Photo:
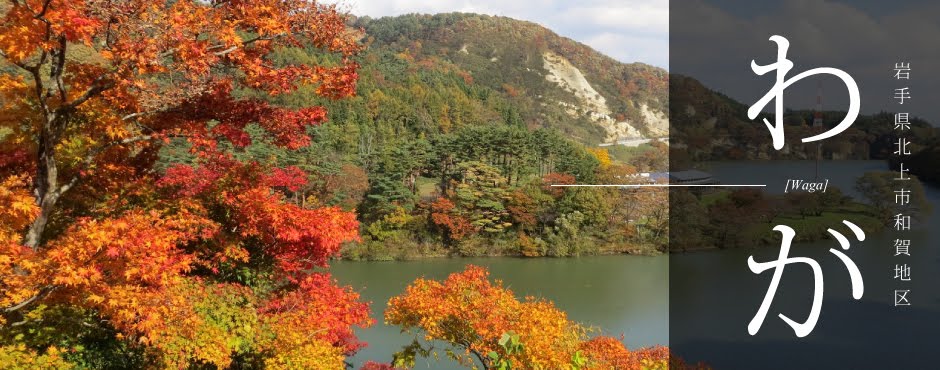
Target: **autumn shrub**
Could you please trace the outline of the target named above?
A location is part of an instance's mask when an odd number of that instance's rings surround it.
[[[472,236],[474,237],[469,237],[462,240],[456,245],[456,251],[458,255],[468,257],[478,257],[490,255],[492,251],[492,243],[491,239],[481,236]]]
[[[430,342],[440,341],[452,347],[445,352],[463,365],[494,369],[505,367],[531,369],[611,369],[620,370],[659,369],[670,360],[668,347],[653,347],[629,351],[620,339],[603,336],[588,339],[590,329],[568,319],[566,314],[549,301],[530,297],[520,300],[498,280],[489,281],[489,274],[484,268],[468,265],[464,271],[452,274],[442,282],[420,278],[407,287],[403,294],[390,299],[385,315],[385,321]],[[413,366],[416,354],[428,349],[414,348],[421,345],[417,341],[396,355],[396,366]]]
[[[490,239],[489,255],[517,255],[521,249],[520,244],[520,240],[515,234],[503,234]]]
[[[526,257],[540,257],[545,255],[547,250],[545,242],[541,238],[535,237],[530,237],[520,232],[518,245],[519,249],[518,253]]]
[[[577,344],[585,336],[585,330],[580,326],[568,320],[564,312],[559,310],[550,302],[533,298],[519,301],[498,280],[492,283],[487,279],[488,273],[485,269],[471,265],[463,272],[453,274],[443,282],[419,279],[407,287],[404,294],[391,299],[385,315],[386,323],[400,326],[407,332],[417,333],[422,331],[426,340],[440,340],[455,346],[457,350],[452,352],[454,358],[468,365],[480,360],[485,365],[490,364],[486,358],[490,352],[495,352],[524,367],[561,368],[566,366],[576,351]],[[526,346],[526,351],[510,355],[503,352],[498,343],[503,334],[513,331]]]

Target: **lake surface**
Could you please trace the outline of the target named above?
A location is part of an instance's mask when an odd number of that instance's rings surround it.
[[[556,259],[489,258],[432,259],[407,262],[333,262],[331,271],[341,284],[353,286],[371,306],[376,325],[356,333],[370,345],[350,360],[357,365],[366,360],[389,361],[392,354],[413,340],[414,336],[400,333],[398,328],[381,323],[388,298],[402,293],[407,285],[418,277],[444,279],[450,273],[462,271],[467,263],[485,266],[491,271],[491,278],[500,279],[520,297],[530,295],[550,299],[573,320],[602,328],[603,333],[618,336],[622,333],[629,348],[670,343],[670,325],[679,325],[706,341],[739,339],[767,288],[770,273],[755,275],[748,270],[746,260],[752,253],[759,262],[776,258],[777,248],[760,248],[700,252],[656,257],[622,255]],[[893,240],[898,236],[892,230],[870,235],[864,242],[854,243],[847,253],[856,263],[864,276],[865,298],[861,301],[851,300],[849,279],[844,267],[828,250],[835,245],[832,240],[794,245],[790,256],[806,256],[818,259],[824,272],[826,289],[822,315],[812,336],[818,342],[838,342],[847,348],[862,348],[874,330],[882,333],[886,341],[896,335],[900,341],[910,341],[911,348],[937,342],[919,339],[929,331],[939,331],[935,324],[940,316],[940,290],[935,285],[940,273],[940,234],[923,225],[940,226],[940,217],[932,216],[918,229],[905,234],[912,240],[912,281],[907,285],[917,298],[914,308],[901,312],[892,306],[893,292],[899,285],[894,278]],[[703,169],[716,175],[723,183],[750,184],[769,184],[768,193],[781,193],[787,178],[798,176],[808,179],[815,177],[815,161],[775,161],[771,162],[714,163]],[[792,340],[792,331],[776,317],[776,312],[785,312],[799,322],[805,318],[811,297],[812,275],[806,267],[794,267],[786,273],[761,334],[766,341]],[[830,187],[839,187],[848,195],[855,196],[854,180],[865,172],[888,169],[881,161],[820,162],[820,178],[830,178]],[[710,347],[695,345],[687,355],[693,360],[706,359],[719,368],[749,368],[766,348],[722,358],[709,358]],[[462,368],[446,360],[419,361],[417,368],[453,370]],[[718,307],[721,317],[703,321],[694,311]],[[931,204],[940,203],[940,190],[926,186]],[[728,322],[741,324],[724,339]],[[682,298],[682,305],[669,306],[670,296]],[[788,361],[776,366],[788,366]]]
[[[390,297],[401,294],[409,283],[419,277],[442,280],[452,273],[462,271],[468,263],[488,267],[492,279],[499,279],[519,297],[528,296],[542,297],[552,301],[574,321],[602,328],[603,333],[618,336],[622,333],[629,347],[668,344],[668,257],[615,255],[574,258],[474,258],[432,259],[403,262],[359,262],[339,261],[332,264],[331,271],[341,284],[350,285],[360,292],[363,300],[372,302],[371,309],[377,323],[371,327],[357,332],[359,339],[368,342],[369,346],[350,359],[357,365],[366,360],[389,362],[392,354],[413,340],[414,336],[400,333],[399,327],[383,325],[381,316]],[[436,361],[419,362],[418,368],[445,369],[464,369],[447,360]]]
[[[842,250],[834,239],[792,245],[790,257],[809,257],[819,263],[823,277],[824,297],[819,320],[811,334],[804,338],[796,338],[792,329],[776,316],[783,313],[798,322],[803,322],[809,313],[813,291],[813,273],[805,264],[795,264],[787,268],[758,335],[750,336],[746,329],[769,288],[772,271],[755,276],[745,263],[751,254],[758,263],[777,260],[778,247],[737,249],[670,255],[670,302],[671,348],[690,360],[706,360],[717,369],[785,369],[808,368],[869,369],[917,369],[936,368],[934,354],[940,327],[940,247],[940,217],[936,208],[932,214],[913,223],[913,231],[895,231],[891,220],[885,219],[886,231],[868,232],[864,241],[857,241],[843,224],[825,225],[846,235],[852,246],[843,252],[860,268],[864,284],[864,295],[859,301],[852,298],[851,283],[846,267],[829,249]],[[776,161],[740,163],[714,163],[710,169],[724,183],[749,184],[768,184],[770,193],[781,193],[787,178],[813,179],[815,171],[815,161]],[[856,196],[854,180],[867,171],[888,170],[883,162],[875,161],[820,162],[820,178],[830,178],[830,187],[839,186],[846,195]],[[911,306],[894,307],[895,289],[910,289]],[[895,242],[897,238],[910,240],[911,256],[895,256]],[[895,266],[905,264],[911,268],[911,281],[895,280]],[[934,205],[940,204],[940,189],[925,185],[928,202]]]

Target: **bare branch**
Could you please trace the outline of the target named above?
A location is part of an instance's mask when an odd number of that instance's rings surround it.
[[[44,90],[42,78],[40,75],[40,70],[38,65],[34,68],[28,69],[34,81],[34,89],[36,96],[44,114],[48,115],[50,112],[46,103],[46,99],[44,98],[43,91]]]
[[[34,16],[35,19],[40,19],[44,17],[46,13],[50,6],[52,0],[45,0],[45,1],[39,13]]]
[[[48,285],[41,288],[36,294],[29,298],[13,306],[7,307],[3,309],[3,313],[9,313],[17,311],[25,307],[39,299],[46,296],[56,289],[53,285]]]
[[[19,61],[16,61],[12,59],[2,50],[0,50],[0,56],[8,62],[24,70],[31,71],[31,70],[36,68],[36,66],[31,66],[26,64]]]
[[[96,78],[96,79],[88,89],[80,96],[72,101],[65,104],[56,110],[60,112],[65,112],[74,109],[85,102],[95,97],[114,86],[114,83],[110,81],[100,84],[100,82],[106,77],[103,75]]]
[[[53,54],[56,59],[50,70],[50,77],[55,83],[60,97],[60,101],[64,103],[67,98],[65,84],[63,80],[63,76],[65,72],[65,66],[67,47],[66,37],[60,35],[59,40],[59,50],[53,53]]]
[[[187,137],[184,135],[140,135],[133,137],[127,138],[110,142],[92,150],[84,157],[81,163],[80,168],[76,169],[75,173],[71,179],[56,190],[58,195],[61,195],[76,185],[78,182],[84,169],[91,165],[91,164],[97,156],[109,148],[120,145],[125,145],[133,143],[158,139],[166,137],[170,138],[177,137]]]
[[[122,121],[128,121],[140,117],[169,111],[171,107],[164,107],[147,111],[137,112],[126,115],[121,118]]]
[[[214,55],[219,56],[223,56],[256,42],[261,41],[268,41],[276,39],[287,35],[284,33],[268,36],[259,36],[255,38],[243,41],[240,45],[235,45],[214,53]],[[224,45],[215,45],[208,48],[207,50],[211,50],[218,49],[224,47]]]

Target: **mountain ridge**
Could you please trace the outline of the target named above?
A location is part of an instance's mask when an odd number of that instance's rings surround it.
[[[552,127],[569,134],[575,139],[589,145],[618,140],[667,136],[669,123],[666,117],[668,73],[663,69],[642,63],[623,63],[579,42],[560,35],[537,23],[505,17],[465,13],[442,13],[438,14],[411,14],[378,18],[358,17],[351,20],[351,26],[363,29],[369,53],[392,51],[400,53],[416,63],[454,69],[467,75],[474,82],[499,92],[519,108],[523,120],[529,127]]]

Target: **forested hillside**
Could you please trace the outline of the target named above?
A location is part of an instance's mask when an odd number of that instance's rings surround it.
[[[535,24],[502,17],[453,13],[350,20],[350,30],[363,46],[355,96],[339,101],[320,96],[311,88],[275,95],[249,90],[239,91],[244,96],[267,100],[281,107],[300,108],[323,105],[328,113],[326,124],[314,128],[312,144],[297,151],[278,150],[275,137],[260,135],[252,147],[233,149],[238,156],[305,177],[306,186],[286,190],[304,207],[335,205],[357,212],[363,241],[346,244],[345,258],[392,259],[437,255],[490,255],[565,256],[598,253],[651,252],[664,249],[667,232],[664,195],[648,190],[552,188],[553,183],[623,183],[636,173],[686,169],[703,160],[753,158],[814,158],[817,148],[798,142],[811,132],[812,111],[790,111],[786,113],[788,146],[782,152],[758,144],[767,133],[761,124],[739,120],[747,106],[682,76],[672,76],[671,136],[672,154],[662,142],[635,148],[616,145],[599,149],[598,143],[624,138],[665,136],[669,132],[665,117],[668,74],[663,70],[638,63],[623,64]],[[851,129],[820,147],[823,158],[880,158],[891,145],[890,114],[860,116]],[[270,62],[282,67],[337,63],[313,49],[283,48],[273,51]],[[189,160],[185,145],[164,148],[164,166]],[[824,119],[829,125],[840,119],[842,112],[824,112]],[[915,119],[918,130],[927,124]]]
[[[816,159],[818,149],[820,159],[887,159],[891,157],[898,137],[898,131],[894,130],[894,112],[883,112],[858,116],[850,128],[835,137],[819,142],[803,143],[802,139],[820,133],[823,129],[833,127],[845,117],[846,111],[821,111],[824,128],[811,128],[815,112],[810,110],[788,110],[784,112],[786,146],[778,151],[768,144],[769,134],[761,119],[775,120],[771,115],[762,115],[753,120],[744,120],[748,106],[725,95],[710,89],[694,78],[672,74],[669,87],[670,101],[670,142],[674,150],[670,154],[670,166],[679,170],[694,166],[694,162],[717,160],[762,159]],[[910,120],[912,132],[919,138],[933,138],[937,136],[936,131],[927,121],[913,116]]]
[[[666,145],[616,149],[615,158],[595,144],[621,136],[608,130],[621,120],[635,137],[664,135],[663,127],[649,127],[643,114],[662,120],[666,96],[666,72],[643,64],[623,64],[537,25],[506,18],[466,14],[445,14],[432,16],[416,15],[377,19],[360,18],[351,22],[366,49],[360,54],[356,96],[334,102],[307,88],[274,96],[251,90],[240,91],[243,96],[268,100],[277,105],[293,108],[323,105],[329,113],[327,123],[315,128],[312,144],[297,151],[277,149],[275,138],[256,130],[255,145],[231,149],[241,158],[284,169],[285,173],[308,173],[306,186],[287,190],[304,208],[335,204],[358,213],[363,241],[346,245],[346,258],[392,259],[434,255],[500,255],[559,256],[663,249],[665,238],[665,211],[634,203],[639,199],[666,195],[655,193],[629,193],[619,190],[550,188],[551,183],[591,183],[598,180],[625,181],[628,174],[666,168]],[[277,66],[328,64],[336,62],[312,49],[282,48],[273,53],[271,60]],[[578,68],[568,71],[586,80],[598,95],[587,96],[552,81],[546,58]],[[183,140],[162,150],[165,168],[191,159]]]
[[[432,15],[409,15],[376,19],[360,18],[353,24],[366,32],[366,42],[372,52],[365,65],[382,66],[371,72],[376,81],[382,81],[398,70],[381,68],[398,60],[413,62],[424,69],[435,69],[457,73],[469,83],[491,90],[512,105],[513,112],[507,112],[530,127],[552,127],[583,143],[592,144],[615,139],[648,136],[666,136],[667,74],[664,70],[640,63],[623,64],[571,39],[562,37],[537,24],[507,18],[471,14],[451,13]],[[429,101],[427,108],[432,117],[446,116],[453,107],[436,105]]]

